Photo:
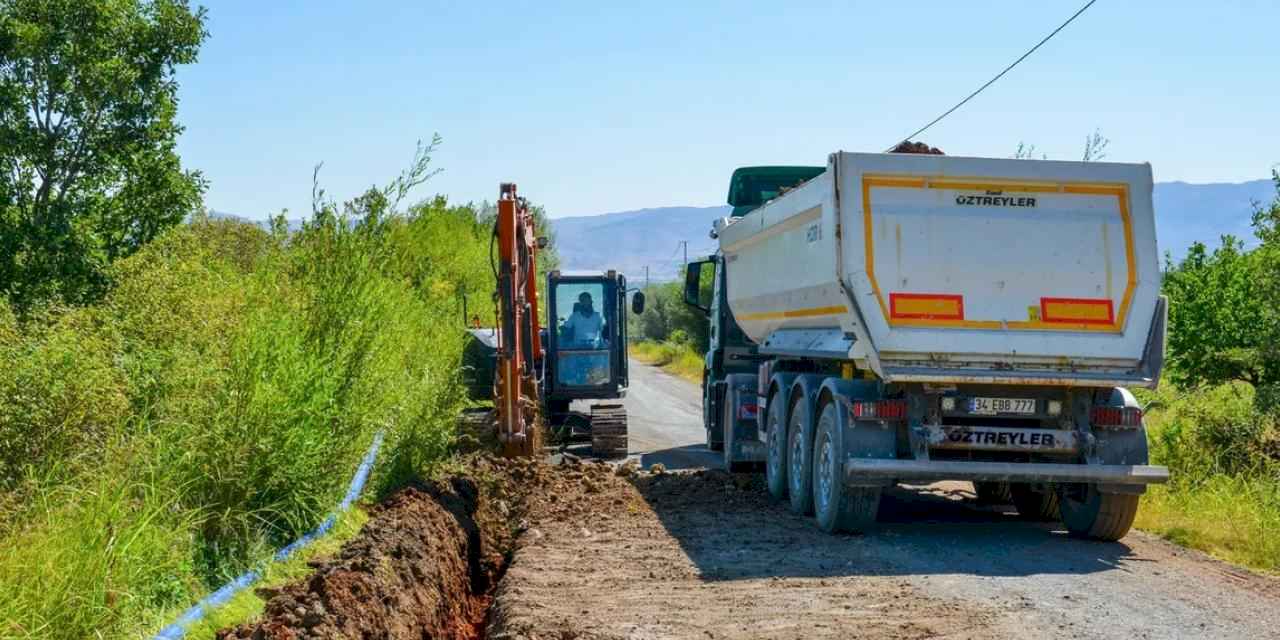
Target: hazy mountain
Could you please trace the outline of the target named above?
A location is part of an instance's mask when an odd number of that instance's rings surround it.
[[[1248,247],[1257,244],[1251,228],[1253,203],[1270,203],[1276,196],[1275,185],[1270,179],[1238,183],[1193,184],[1182,182],[1156,183],[1153,195],[1157,229],[1157,237],[1161,253],[1169,252],[1177,259],[1184,255],[1188,247],[1195,241],[1200,241],[1212,248],[1220,243],[1220,236],[1230,234],[1244,241]]]
[[[649,266],[651,280],[669,280],[677,277],[684,256],[680,241],[688,240],[688,254],[691,258],[714,252],[715,242],[708,237],[712,221],[727,214],[729,206],[714,207],[667,207],[627,211],[597,215],[552,219],[557,245],[564,270],[591,270],[618,269],[636,283],[643,278],[645,265]],[[1156,216],[1158,245],[1161,253],[1170,252],[1177,260],[1195,240],[1216,247],[1222,234],[1232,234],[1251,245],[1254,240],[1250,226],[1253,202],[1270,202],[1276,194],[1272,180],[1256,180],[1240,183],[1192,184],[1181,182],[1156,183],[1153,196]]]
[[[692,257],[710,254],[715,250],[715,242],[709,236],[711,221],[727,215],[729,206],[714,207],[662,207],[589,216],[552,219],[552,223],[563,270],[587,270],[598,271],[611,268],[624,272],[633,283],[641,282],[647,264],[652,280],[669,280],[677,277],[684,258],[683,241],[688,241],[688,255]]]

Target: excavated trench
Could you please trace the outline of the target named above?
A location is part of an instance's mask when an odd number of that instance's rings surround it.
[[[535,461],[477,457],[469,462],[466,473],[402,489],[370,510],[370,519],[356,538],[345,544],[335,557],[313,563],[313,572],[304,580],[276,589],[259,589],[267,603],[260,619],[218,632],[217,640],[290,640],[347,638],[472,640],[484,637],[494,592],[514,552],[521,533],[540,517],[563,518],[590,507],[591,501],[565,499],[572,495],[598,494],[601,483],[615,481],[613,468],[599,463],[556,467]]]

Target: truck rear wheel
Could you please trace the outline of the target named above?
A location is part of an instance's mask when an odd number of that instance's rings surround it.
[[[836,431],[839,427],[838,410],[833,401],[824,405],[819,419],[813,453],[813,507],[816,521],[820,529],[827,533],[850,532],[863,532],[873,526],[876,520],[882,489],[878,487],[849,487],[844,484],[843,456],[839,446]]]
[[[812,463],[813,422],[810,418],[805,398],[796,398],[789,412],[787,458],[788,465],[787,475],[790,510],[797,515],[808,515],[813,512],[812,487],[813,468]]]
[[[1019,516],[1025,520],[1036,521],[1056,521],[1059,517],[1059,506],[1057,494],[1050,488],[1041,488],[1025,483],[1009,483],[1012,501],[1016,508]]]
[[[975,488],[975,493],[979,502],[985,504],[1003,505],[1012,503],[1012,497],[1009,482],[1002,482],[977,481],[973,483]]]
[[[788,487],[787,478],[787,454],[788,448],[785,410],[786,404],[782,401],[781,394],[776,394],[769,399],[766,423],[766,449],[767,453],[766,470],[767,487],[772,497],[778,500],[786,500]]]
[[[1134,522],[1139,504],[1140,495],[1101,493],[1094,484],[1061,485],[1059,493],[1062,520],[1070,535],[1104,541],[1117,541],[1126,535]]]

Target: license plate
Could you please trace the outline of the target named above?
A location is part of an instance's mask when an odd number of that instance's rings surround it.
[[[977,397],[969,399],[969,413],[983,415],[1014,414],[1034,414],[1036,410],[1036,401],[1032,399],[1006,398]]]

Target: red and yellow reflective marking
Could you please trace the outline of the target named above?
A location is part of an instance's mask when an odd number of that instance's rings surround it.
[[[929,294],[890,292],[890,317],[900,319],[959,320],[964,320],[963,296],[948,294]]]
[[[1115,321],[1112,301],[1108,299],[1061,298],[1043,297],[1041,301],[1041,320],[1048,323],[1073,323],[1113,325]]]

